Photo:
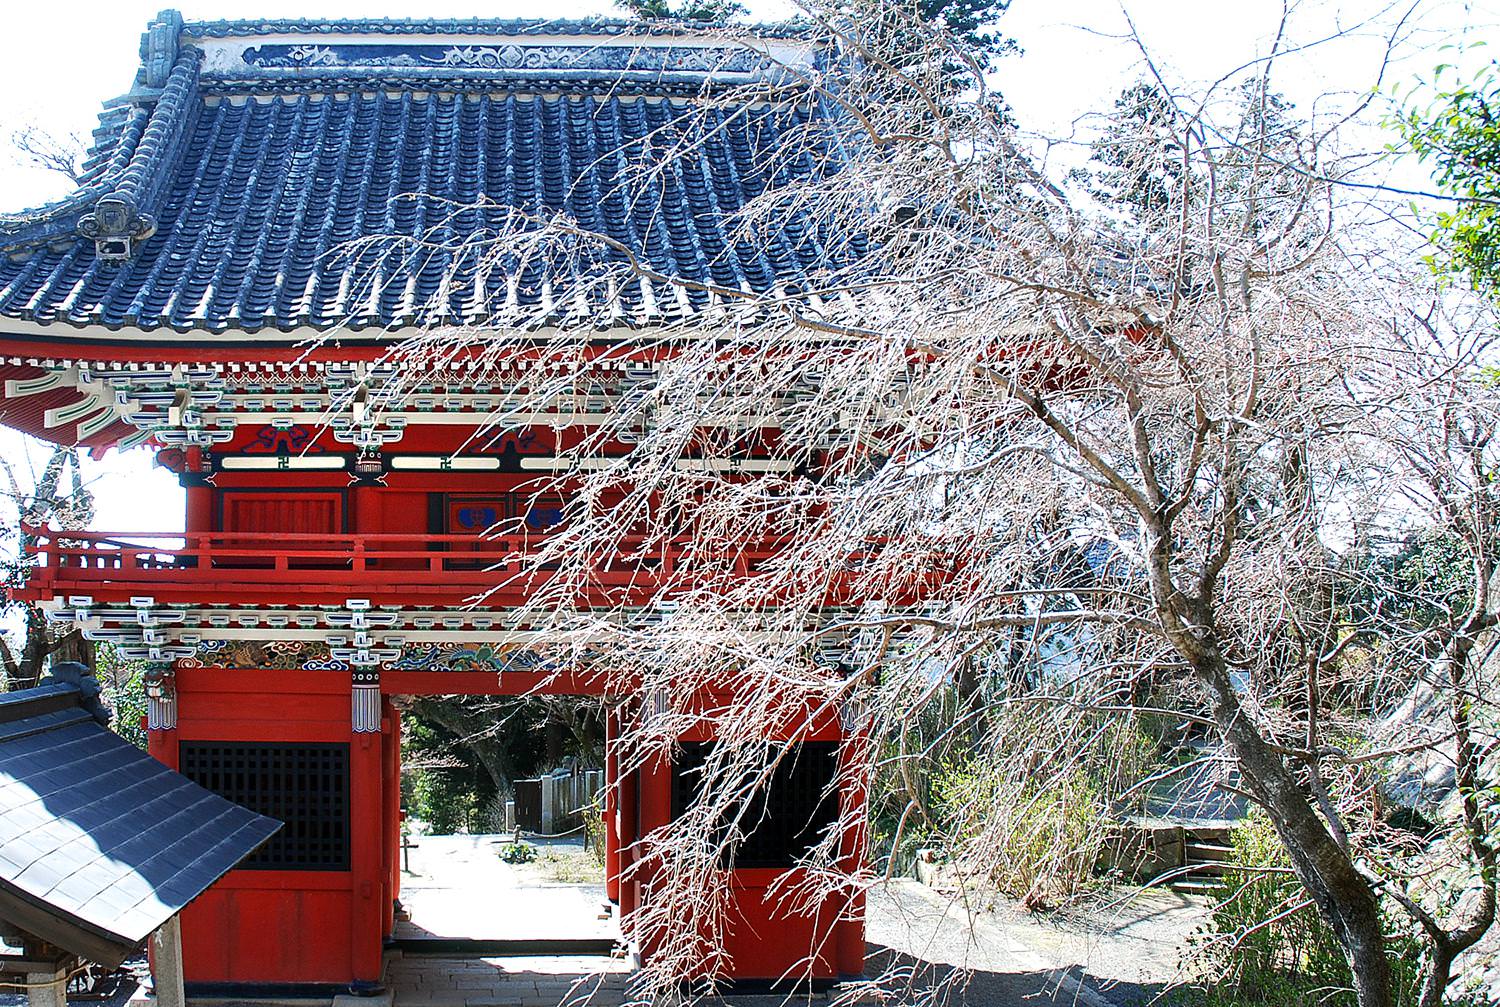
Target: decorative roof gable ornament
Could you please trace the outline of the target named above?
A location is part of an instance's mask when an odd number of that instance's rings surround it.
[[[130,202],[113,195],[100,199],[93,212],[85,215],[78,221],[78,232],[85,237],[94,239],[97,257],[103,261],[124,261],[131,257],[137,245],[151,236],[156,230],[155,220],[149,215],[141,213]]]
[[[178,11],[169,9],[161,11],[142,37],[141,52],[144,83],[148,88],[159,89],[164,87],[178,56],[179,42],[184,23],[182,16]]]

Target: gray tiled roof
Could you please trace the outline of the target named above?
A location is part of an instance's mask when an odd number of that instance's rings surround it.
[[[817,127],[828,114],[783,68],[794,58],[801,74],[816,72],[822,52],[803,32],[772,28],[737,37],[621,22],[219,22],[189,25],[165,14],[148,32],[135,91],[106,111],[78,192],[52,206],[0,217],[0,319],[185,333],[349,328],[378,330],[431,323],[547,325],[579,314],[600,327],[643,325],[695,314],[725,294],[819,288],[863,255],[864,238],[832,236],[797,208],[753,231],[736,227],[736,213],[786,182],[824,170]],[[492,257],[491,237],[560,216],[592,237]],[[745,104],[722,89],[755,80],[776,80],[787,99]],[[90,235],[109,227],[138,236],[129,255],[101,258]]]
[[[281,823],[246,810],[192,783],[104,727],[79,705],[79,691],[71,685],[53,684],[0,696],[0,917],[39,937],[94,960],[120,959],[142,944],[151,933],[274,833]]]

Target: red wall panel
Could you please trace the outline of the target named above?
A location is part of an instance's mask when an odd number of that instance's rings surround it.
[[[245,875],[264,874],[267,884],[276,881],[269,875],[295,872],[239,872],[231,873],[235,886],[220,882],[193,903],[182,914],[184,977],[187,982],[226,983],[310,983],[347,984],[353,977],[348,925],[351,913],[351,898],[346,877],[339,879],[340,887],[333,890],[239,887],[260,881]],[[314,878],[291,879],[294,884],[311,885]]]
[[[220,531],[275,532],[298,534],[338,534],[344,530],[344,498],[342,494],[326,492],[257,492],[246,490],[221,491]]]
[[[374,982],[380,979],[382,938],[388,933],[388,912],[382,902],[392,890],[388,864],[386,765],[381,735],[352,735],[350,728],[350,677],[348,673],[178,668],[178,729],[170,743],[174,756],[176,741],[349,742],[351,871],[233,870],[183,912],[184,978],[193,983],[307,984]],[[152,738],[152,753],[163,759],[168,738]]]

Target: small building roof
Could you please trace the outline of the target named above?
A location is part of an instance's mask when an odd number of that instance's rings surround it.
[[[714,301],[708,287],[737,291],[804,289],[860,254],[859,240],[836,242],[794,210],[754,235],[734,227],[735,212],[790,178],[822,170],[806,125],[826,113],[798,82],[822,71],[826,51],[804,30],[784,27],[715,34],[700,27],[609,21],[247,21],[188,23],[169,10],[148,26],[134,88],[106,106],[78,191],[55,204],[0,218],[0,320],[157,334],[158,345],[196,345],[205,334],[256,335],[256,345],[305,338],[310,330],[367,330],[363,340],[378,342],[403,326],[456,323],[542,326],[581,315],[599,327],[632,326],[691,315]],[[541,245],[528,255],[489,255],[486,237],[517,224],[516,212],[534,221],[563,215],[596,239]],[[735,101],[732,87],[776,83],[782,99]],[[601,283],[598,276],[631,262],[640,267],[626,281]]]
[[[225,800],[171,770],[99,723],[83,705],[77,685],[57,683],[0,695],[0,918],[21,930],[87,959],[113,966],[136,951],[154,931],[273,834],[281,824]]]

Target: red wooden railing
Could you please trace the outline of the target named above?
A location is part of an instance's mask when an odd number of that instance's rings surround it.
[[[106,533],[26,528],[23,538],[33,568],[17,597],[34,600],[83,594],[101,602],[149,595],[162,602],[269,604],[342,602],[351,597],[424,605],[453,603],[484,594],[486,605],[515,605],[529,597],[554,573],[544,561],[542,536],[482,536],[386,533],[326,535],[254,532],[166,533]],[[582,590],[595,602],[619,602],[631,595],[647,597],[664,587],[692,583],[696,576],[752,576],[788,542],[784,539],[717,545],[686,539],[670,541],[627,538],[593,565]]]

